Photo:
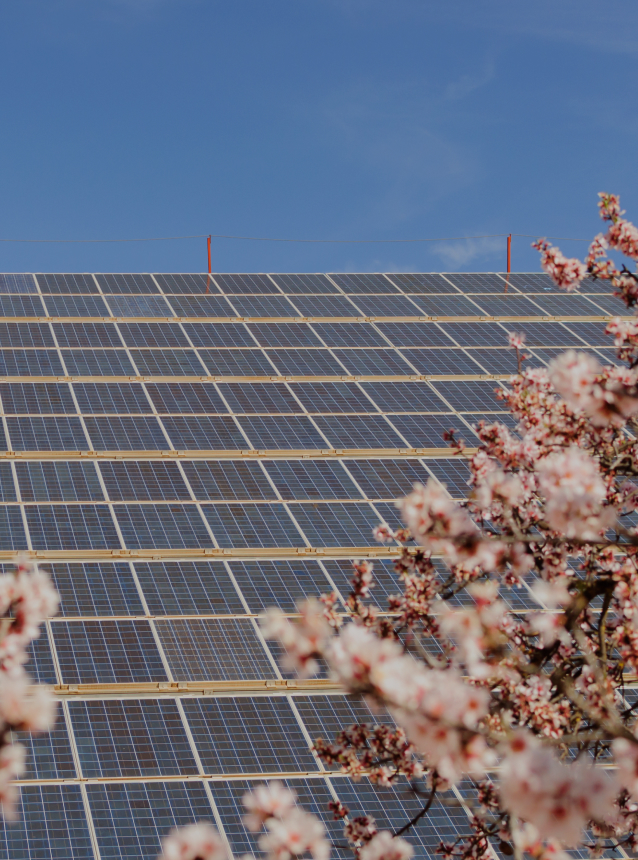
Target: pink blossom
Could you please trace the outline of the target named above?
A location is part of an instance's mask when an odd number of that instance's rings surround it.
[[[609,228],[606,238],[610,246],[619,250],[626,256],[632,259],[638,259],[638,229],[630,222],[623,219],[617,219]]]
[[[315,860],[328,860],[330,852],[330,846],[325,836],[325,828],[321,821],[315,816],[299,808],[295,807],[282,818],[270,818],[265,822],[268,832],[259,838],[259,846],[275,860],[286,860],[309,852]]]
[[[552,246],[545,240],[536,241],[532,246],[541,252],[541,265],[545,272],[553,279],[557,286],[569,292],[574,291],[587,274],[587,270],[584,264],[577,259],[564,257],[560,250]]]
[[[0,673],[0,716],[5,723],[16,729],[34,732],[42,732],[51,730],[55,722],[57,711],[57,703],[53,698],[48,688],[41,685],[31,686],[25,673],[15,674]]]
[[[162,842],[162,853],[157,860],[227,860],[227,851],[217,831],[210,823],[199,823],[173,829]]]
[[[359,855],[362,860],[410,860],[414,852],[411,844],[405,840],[399,837],[393,837],[389,831],[380,831],[362,848]]]
[[[563,764],[529,732],[517,731],[506,748],[501,771],[500,792],[505,809],[536,826],[543,839],[555,838],[568,847],[580,842],[584,829],[591,820],[601,822],[613,814],[614,801],[618,791],[618,784],[613,776],[579,761],[569,765]]]
[[[604,192],[598,194],[600,200],[598,204],[600,216],[603,220],[615,222],[624,214],[624,211],[620,209],[620,200],[618,195],[609,194]]]
[[[570,447],[564,452],[552,454],[540,460],[537,465],[541,492],[545,497],[545,515],[550,526],[554,530],[568,537],[586,540],[594,539],[615,522],[616,512],[613,507],[602,507],[607,492],[597,463],[587,452],[575,447]]]
[[[509,346],[518,350],[523,349],[525,345],[525,341],[526,337],[524,333],[517,333],[510,332],[508,335],[508,342]]]
[[[297,671],[304,677],[315,674],[318,670],[317,658],[320,654],[326,642],[332,636],[332,629],[326,619],[324,605],[317,599],[311,597],[297,606],[301,615],[299,622],[295,624],[288,620],[280,609],[270,608],[260,620],[260,625],[266,638],[277,639],[287,651],[282,660],[286,668]]]
[[[275,780],[269,783],[257,786],[252,792],[245,793],[242,800],[244,807],[249,811],[243,820],[250,831],[256,832],[260,830],[267,819],[285,817],[294,808],[296,799],[295,793],[286,788],[281,782]]]
[[[616,738],[613,743],[612,748],[614,757],[618,770],[618,777],[621,784],[632,796],[634,800],[638,800],[638,743],[633,742],[626,738]]]

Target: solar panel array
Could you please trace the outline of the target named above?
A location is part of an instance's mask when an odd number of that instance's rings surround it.
[[[345,607],[352,558],[374,557],[378,580],[370,598],[380,609],[399,588],[391,564],[399,545],[380,546],[371,538],[374,526],[400,522],[393,502],[417,481],[440,480],[455,499],[466,495],[468,468],[447,449],[441,433],[453,427],[471,448],[478,442],[471,426],[481,418],[511,422],[495,392],[516,368],[515,353],[506,347],[508,331],[526,331],[530,366],[542,366],[564,348],[575,347],[614,362],[603,322],[625,310],[606,285],[587,281],[578,295],[560,294],[544,275],[464,274],[170,275],[0,274],[0,561],[7,562],[16,549],[30,549],[49,568],[62,597],[61,610],[34,645],[29,670],[39,681],[54,685],[62,709],[53,734],[27,740],[29,769],[21,783],[21,818],[0,826],[0,858],[154,858],[162,836],[173,826],[203,819],[214,821],[235,856],[260,850],[242,822],[242,794],[267,777],[286,780],[305,807],[320,814],[336,843],[343,837],[325,807],[339,798],[356,814],[371,812],[381,827],[401,827],[420,807],[403,785],[385,789],[326,770],[311,750],[311,741],[358,721],[379,721],[363,704],[345,700],[324,674],[303,683],[280,669],[277,649],[262,638],[256,617],[270,605],[294,615],[296,602],[308,595],[335,590]],[[417,857],[431,856],[439,842],[469,831],[463,793],[455,790],[410,835]],[[520,610],[532,605],[524,592],[511,598]]]

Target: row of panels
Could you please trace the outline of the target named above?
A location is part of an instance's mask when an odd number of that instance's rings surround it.
[[[237,616],[258,615],[273,606],[288,614],[297,612],[297,603],[308,596],[336,592],[344,610],[351,588],[352,560],[343,558],[315,560],[300,559],[286,560],[173,561],[133,562],[54,562],[42,566],[49,572],[60,595],[60,608],[52,626],[58,625],[61,619],[89,618],[193,616]],[[364,602],[383,611],[388,611],[388,597],[402,590],[392,559],[378,559],[374,561],[374,584]],[[511,607],[523,610],[539,604],[532,603],[526,587],[504,590],[504,597]],[[444,573],[443,562],[435,559],[435,565]],[[462,593],[454,602],[459,604],[467,599]]]
[[[4,434],[0,434],[0,450],[17,452],[74,451],[112,452],[119,451],[240,451],[252,449],[261,451],[326,450],[374,450],[444,448],[443,433],[453,427],[468,441],[473,438],[473,433],[461,418],[452,414],[432,415],[415,414],[395,416],[374,413],[366,415],[320,415],[316,417],[293,415],[215,416],[166,416],[162,418],[152,416],[40,417],[3,417]],[[468,422],[484,417],[492,421],[488,413],[466,415]],[[474,403],[472,408],[480,409],[482,404]],[[495,404],[485,403],[488,410]]]
[[[38,857],[53,860],[154,860],[160,852],[161,840],[172,828],[200,821],[211,821],[219,827],[233,856],[264,856],[257,845],[257,836],[248,831],[243,822],[243,796],[264,780],[183,781],[107,784],[26,786],[21,788],[20,818],[14,823],[0,824],[0,860],[31,860]],[[321,818],[333,847],[331,857],[341,860],[351,856],[350,850],[343,850],[343,824],[333,820],[327,805],[336,798],[349,807],[353,816],[372,814],[381,829],[397,829],[413,818],[422,807],[423,801],[410,792],[407,785],[398,782],[395,788],[380,789],[365,779],[357,784],[346,778],[329,778],[318,775],[314,778],[295,777],[284,780],[285,785],[296,793],[299,805]],[[442,795],[444,803],[436,800],[428,814],[406,838],[413,844],[415,858],[434,858],[439,844],[469,833],[468,818],[459,800],[463,795],[457,792],[447,792]]]
[[[488,374],[505,375],[517,373],[518,363],[514,350],[506,348],[448,348],[397,349],[379,348],[335,349],[320,348],[288,349],[165,349],[0,349],[0,377],[32,376],[45,377],[196,377],[255,377],[269,379],[273,377],[335,377],[339,379],[354,376],[476,376]],[[563,350],[557,347],[528,351],[525,366],[543,366]],[[614,350],[602,348],[598,351],[584,348],[600,361],[617,363]]]
[[[394,322],[353,322],[270,322],[266,323],[218,322],[14,322],[0,321],[0,347],[81,349],[112,348],[229,348],[277,347],[284,348],[322,347],[339,348],[489,346],[500,347],[506,345],[509,331],[524,331],[530,347],[611,346],[612,338],[604,333],[605,322],[510,321],[501,323],[493,321],[457,322],[410,321]]]
[[[343,295],[270,296],[256,295],[226,296],[204,295],[178,296],[86,295],[14,295],[0,294],[0,315],[5,317],[34,318],[74,317],[85,318],[191,318],[196,317],[229,318],[367,317],[476,316],[581,316],[628,315],[627,307],[619,298],[605,295],[549,295],[541,294],[521,295],[496,293],[470,296],[457,294],[452,296],[380,294],[351,297]]]
[[[210,292],[234,295],[243,294],[269,294],[358,293],[444,293],[559,292],[549,276],[539,273],[514,273],[508,274],[486,273],[471,274],[403,273],[389,273],[277,274],[109,274],[37,274],[0,274],[0,293],[41,293],[56,294],[65,293],[146,294],[194,294]],[[613,288],[609,281],[587,278],[579,288],[585,293],[611,293]]]
[[[99,461],[34,461],[0,462],[0,501],[4,503],[79,502],[180,501],[243,501],[356,500],[391,501],[407,494],[415,482],[426,483],[432,476],[444,483],[453,498],[464,499],[468,492],[469,469],[465,460],[456,458],[400,459],[378,459],[266,460],[204,460],[177,462],[149,460]]]

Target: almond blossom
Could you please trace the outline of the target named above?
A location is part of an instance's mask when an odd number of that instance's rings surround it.
[[[405,840],[399,837],[393,838],[391,833],[387,831],[381,831],[362,848],[359,855],[362,860],[410,860],[414,852],[412,845]]]
[[[226,860],[228,853],[217,831],[212,825],[205,823],[199,823],[173,829],[168,836],[164,838],[162,845],[163,850],[159,860]]]
[[[541,252],[541,265],[545,272],[550,275],[557,285],[569,292],[576,290],[587,273],[585,265],[575,258],[567,258],[557,249],[544,240],[540,240],[532,245]]]

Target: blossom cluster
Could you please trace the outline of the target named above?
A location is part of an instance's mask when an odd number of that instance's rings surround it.
[[[409,860],[409,830],[420,825],[441,793],[460,785],[469,814],[467,834],[438,848],[446,860],[487,860],[495,851],[543,860],[567,860],[566,849],[578,848],[597,856],[616,848],[638,852],[638,718],[626,689],[638,674],[638,315],[638,275],[625,266],[620,269],[606,256],[610,248],[638,261],[638,230],[625,218],[616,195],[602,194],[598,205],[608,233],[595,237],[585,262],[568,258],[544,241],[536,243],[543,267],[560,289],[572,292],[587,278],[609,280],[629,311],[607,325],[622,364],[604,367],[592,354],[569,350],[542,368],[525,368],[524,336],[514,333],[507,339],[519,358],[519,373],[497,394],[515,419],[515,429],[483,421],[477,425],[478,447],[470,451],[454,433],[447,433],[452,455],[463,458],[470,469],[467,499],[457,503],[433,477],[397,502],[405,528],[377,528],[376,539],[403,543],[395,563],[397,588],[384,611],[369,604],[375,569],[369,559],[354,564],[350,591],[341,605],[335,593],[301,602],[296,620],[274,609],[261,618],[264,636],[280,641],[286,667],[308,677],[322,668],[347,695],[364,700],[379,720],[344,727],[334,739],[316,738],[314,751],[326,764],[355,780],[366,777],[382,788],[403,783],[423,805],[419,813],[394,831],[380,830],[370,814],[353,818],[340,802],[330,805],[357,860]],[[275,860],[289,860],[302,854],[325,860],[330,849],[323,823],[295,805],[294,796],[278,783],[247,796],[247,827],[257,833],[260,848]]]
[[[12,733],[18,731],[37,733],[49,731],[55,722],[56,704],[48,688],[43,685],[33,685],[24,665],[29,659],[27,648],[31,642],[39,637],[42,622],[57,612],[59,597],[48,575],[42,571],[25,555],[21,554],[17,557],[14,572],[0,575],[0,804],[5,817],[14,816],[17,791],[13,780],[25,771],[25,751],[23,746],[13,740]]]

